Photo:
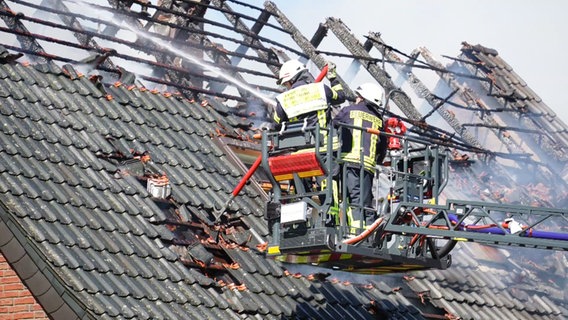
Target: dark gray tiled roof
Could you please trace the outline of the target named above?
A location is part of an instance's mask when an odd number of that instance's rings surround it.
[[[469,265],[467,257],[475,256],[474,251],[469,245],[456,250],[452,258],[456,261],[460,261],[458,265],[443,271],[435,270],[413,272],[414,278],[406,283],[415,293],[426,293],[426,297],[432,304],[464,319],[521,319],[529,315],[531,319],[561,319],[566,316],[566,311],[558,307],[558,302],[563,303],[564,297],[560,297],[555,303],[547,297],[548,290],[541,291],[537,290],[537,283],[542,280],[536,276],[532,279],[522,279],[524,273],[529,271],[513,263],[497,264],[491,264],[475,262]],[[522,288],[521,282],[535,287],[531,289]]]

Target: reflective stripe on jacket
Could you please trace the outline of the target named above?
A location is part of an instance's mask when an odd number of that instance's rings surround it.
[[[323,83],[309,83],[304,80],[300,80],[294,83],[291,89],[281,94],[276,97],[277,103],[274,111],[273,120],[278,124],[285,122],[297,122],[302,121],[307,118],[307,126],[315,126],[317,122],[324,129],[330,121],[331,109],[330,105],[339,105],[345,101],[345,93],[341,85],[336,78],[331,83],[332,89]],[[322,109],[321,102],[322,97],[325,101]],[[301,104],[299,106],[293,105],[293,102]],[[307,87],[304,92],[303,87]],[[291,93],[289,97],[288,93]]]
[[[379,135],[367,133],[365,130],[342,128],[341,133],[341,159],[347,162],[364,165],[365,169],[374,173],[377,161],[384,153],[386,139],[382,139]],[[343,123],[362,128],[368,128],[383,131],[383,119],[375,112],[371,111],[365,102],[360,103],[348,106],[342,109],[333,120],[334,124]]]

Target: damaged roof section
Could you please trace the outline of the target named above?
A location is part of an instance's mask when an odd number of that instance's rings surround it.
[[[93,314],[115,316],[119,314],[158,318],[175,311],[145,310],[146,301],[178,302],[180,309],[190,298],[196,307],[204,302],[193,294],[219,285],[203,274],[193,272],[183,265],[177,254],[168,248],[175,238],[168,221],[171,212],[179,207],[206,215],[210,209],[221,205],[232,189],[232,183],[241,173],[213,143],[205,142],[216,138],[219,127],[216,117],[221,118],[211,107],[140,88],[111,87],[104,96],[87,77],[70,78],[63,70],[53,67],[45,73],[33,67],[19,64],[2,64],[1,69],[3,126],[0,135],[2,157],[12,159],[2,166],[1,198],[4,204],[3,223],[18,224],[31,239],[26,246],[50,264],[57,279],[82,300]],[[167,201],[153,198],[146,188],[148,174],[165,174],[169,180],[171,195]],[[258,194],[249,193],[248,197],[237,198],[230,208],[244,216],[261,214]],[[203,289],[196,291],[190,287],[203,285]],[[110,297],[104,300],[93,298],[99,295]],[[258,233],[265,235],[267,230],[259,229]]]
[[[477,45],[472,45],[465,42],[462,44],[461,55],[455,60],[454,64],[467,70],[477,76],[486,77],[489,81],[479,83],[481,90],[485,90],[485,100],[488,105],[497,105],[503,109],[517,112],[499,113],[499,118],[503,124],[501,130],[518,131],[521,136],[522,141],[530,141],[530,148],[541,147],[548,157],[561,162],[565,162],[568,145],[566,134],[568,128],[546,104],[500,56],[496,50]],[[557,168],[563,169],[558,163],[547,161]],[[463,81],[471,85],[473,81],[469,79]],[[547,157],[542,157],[545,163]],[[494,100],[488,101],[491,96]]]

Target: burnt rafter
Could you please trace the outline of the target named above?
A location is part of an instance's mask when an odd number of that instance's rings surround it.
[[[527,101],[521,101],[506,99],[500,96],[493,96],[502,107],[517,110],[524,110],[528,109],[532,111],[536,110],[544,113],[546,117],[524,117],[522,113],[513,113],[523,125],[532,130],[540,130],[554,132],[565,129],[565,124],[554,119],[555,115],[545,104],[540,102],[534,94],[533,100],[528,102],[530,106],[527,105]],[[568,144],[568,138],[562,134],[553,135],[532,135],[533,141],[543,152],[547,154],[546,161],[559,162],[562,166],[566,161],[568,155],[565,148]],[[494,65],[499,64],[505,66],[504,71],[497,71],[499,68],[489,69],[488,74],[495,79],[503,80],[503,75],[511,74],[514,76],[512,69],[505,64],[499,56],[484,57],[485,61]],[[476,52],[483,52],[479,50],[470,50],[466,53],[462,52],[458,58],[464,59],[481,60],[476,56]],[[470,64],[462,64],[464,68],[473,73],[478,74],[485,74],[486,71],[476,68]],[[492,94],[492,86],[487,83],[480,83],[482,88],[486,89],[488,96]],[[490,50],[488,56],[496,52]]]
[[[450,88],[459,90],[461,98],[466,102],[475,103],[479,105],[484,105],[479,98],[474,95],[471,91],[465,89],[454,77],[447,73],[437,72],[440,77],[448,84]],[[496,137],[501,140],[510,152],[515,153],[528,153],[522,146],[513,139],[509,137],[507,138],[503,137],[498,130],[493,130]],[[445,69],[445,67],[439,62],[435,60],[430,52],[425,48],[421,48],[420,52],[423,58],[430,64],[435,66],[439,69]],[[491,128],[498,125],[495,119],[491,116],[487,114],[484,114],[480,119]]]
[[[180,91],[186,89],[196,92],[232,100],[244,102],[248,100],[239,96],[237,96],[217,92],[186,84],[181,84],[177,82],[165,80],[160,78],[142,75],[138,75],[138,78],[154,83],[166,85],[170,87],[175,88]],[[66,63],[81,63],[79,61],[59,56],[46,54],[45,52],[37,52],[17,47],[16,46],[4,45],[5,48],[8,49],[26,54],[32,57],[42,57],[50,60],[51,61],[60,61]],[[135,58],[130,56],[117,53],[113,53],[114,56],[128,60],[146,63],[148,65],[158,67],[165,70],[177,70],[185,73],[194,74],[189,70],[148,60],[139,58]],[[119,74],[123,73],[120,67],[113,69],[108,69],[100,65],[98,69],[106,72]],[[73,47],[78,47],[86,49],[81,46],[74,43],[54,39],[52,42]],[[199,75],[202,79],[210,79],[216,81],[227,81],[221,78]],[[278,90],[269,87],[257,86],[259,89],[269,91],[278,92]],[[34,34],[29,34],[39,39],[52,40],[52,38]],[[0,31],[7,31],[8,29],[0,27]],[[18,34],[18,32],[14,32],[13,33]]]
[[[226,79],[204,75],[184,68],[173,66],[167,63],[161,63],[115,52],[111,54],[118,58],[122,58],[126,60],[134,61],[161,68],[163,70],[169,70],[197,77],[208,80],[223,82],[228,82]],[[77,33],[81,32],[90,37],[96,36],[106,40],[127,45],[132,48],[143,50],[145,47],[136,42],[131,42],[110,36],[102,35],[89,31],[74,27],[69,27],[59,24],[22,15],[21,19],[32,21],[32,22],[56,28],[65,29]],[[89,51],[94,51],[103,54],[109,53],[105,48],[98,48],[92,47],[88,44],[80,44],[38,34],[17,30],[0,27],[0,31],[11,33],[18,35],[26,36],[63,45],[67,47],[72,47]],[[116,72],[119,70],[115,67],[104,63],[98,69],[110,72]],[[248,72],[262,76],[270,76],[266,74],[242,68],[232,67],[235,71]],[[73,62],[74,60],[58,56],[49,56],[50,59],[66,62]],[[26,50],[15,47],[11,47],[12,50],[19,51],[32,55],[37,51],[30,50]],[[258,86],[260,90],[277,91],[269,87]],[[158,49],[154,52],[165,52],[167,51]],[[141,78],[145,78],[149,80],[154,78],[141,76]],[[163,84],[164,80],[159,82]]]
[[[275,76],[278,73],[279,67],[278,57],[271,51],[265,48],[263,44],[259,41],[258,37],[253,35],[258,34],[262,28],[264,24],[269,19],[270,15],[267,11],[263,11],[258,19],[253,26],[251,31],[237,16],[230,13],[234,11],[224,1],[212,0],[212,2],[221,8],[225,9],[225,17],[232,23],[236,30],[241,33],[245,41],[253,45],[257,48],[263,48],[261,49],[255,49],[257,55],[268,62],[266,65]],[[242,44],[237,48],[236,52],[246,52],[249,45]],[[233,63],[238,63],[241,59],[233,59]],[[222,91],[225,86],[218,87]]]
[[[15,2],[40,10],[52,13],[57,14],[67,26],[52,23],[38,19],[29,18],[43,24],[45,24],[57,28],[65,29],[73,32],[85,50],[97,51],[97,44],[93,41],[93,37],[106,38],[111,41],[119,42],[120,44],[121,40],[117,38],[94,32],[89,32],[83,29],[77,22],[77,18],[94,21],[87,16],[72,13],[60,3],[55,3],[52,7],[34,5],[23,1],[15,0]],[[99,67],[102,70],[106,70],[112,72],[119,72],[121,71],[107,61],[106,64]],[[140,23],[135,18],[126,16],[126,19],[131,25],[140,27]],[[113,1],[108,1],[116,8],[125,8],[126,6],[125,2]],[[99,20],[97,23],[105,25],[109,23],[115,24],[114,22],[106,20]],[[180,90],[191,97],[194,95],[189,91],[184,89]],[[176,83],[180,83],[180,81],[176,81]]]
[[[370,32],[367,38],[372,44],[386,59],[401,62],[392,66],[406,79],[419,97],[423,98],[432,106],[432,110],[420,119],[424,121],[436,111],[465,141],[474,146],[480,147],[481,144],[470,131],[462,126],[458,119],[450,112],[446,109],[445,105],[458,91],[456,88],[448,97],[441,99],[434,95],[410,69],[404,65],[404,62],[391,47],[386,45],[378,33]],[[415,63],[419,55],[419,51],[414,51],[408,58],[410,59],[406,65],[410,65]]]
[[[388,117],[396,117],[399,119],[412,125],[412,127],[408,128],[408,131],[419,134],[425,139],[430,141],[431,143],[445,146],[465,151],[475,152],[481,154],[496,154],[493,152],[470,144],[455,132],[452,133],[437,127],[429,125],[425,122],[420,120],[414,120],[406,118],[387,110],[384,110],[384,114]]]
[[[228,70],[230,75],[241,83],[249,85],[247,81],[243,77],[240,73],[234,71],[230,68],[232,65],[231,61],[227,54],[221,50],[213,54],[209,51],[204,52],[221,68]],[[189,42],[195,42],[204,44],[213,47],[218,46],[205,35],[200,35],[187,31],[178,31],[175,36],[178,39],[184,39]],[[187,18],[177,18],[181,20],[181,24],[189,26],[193,25],[195,29],[201,29],[196,25],[192,23],[191,19]],[[250,94],[248,92],[240,87],[238,87],[239,94],[244,97],[246,97]],[[214,84],[211,85],[214,90],[216,89]]]
[[[220,69],[229,70],[229,74],[240,83],[249,86],[250,85],[243,77],[240,73],[235,70],[230,59],[224,50],[220,50],[214,53],[210,51],[203,52],[208,55]],[[179,40],[190,42],[200,43],[212,47],[218,47],[219,45],[210,40],[207,35],[187,30],[178,30],[175,34],[173,38]],[[203,31],[202,23],[196,23],[202,18],[197,15],[177,15],[178,24],[186,26],[193,30]],[[183,12],[191,11],[183,3],[172,2],[172,7],[174,11]],[[236,86],[240,95],[245,98],[251,94],[240,86]],[[214,83],[211,86],[211,90],[221,92],[224,88],[224,84],[220,87]],[[206,13],[202,10],[202,14]]]
[[[18,47],[5,44],[1,45],[6,49],[7,49],[24,54],[28,55],[30,58],[34,59],[43,58],[50,62],[57,61],[66,62],[75,62],[75,60],[67,58],[51,55],[47,53],[43,52],[37,52],[30,50]],[[0,29],[1,32],[3,30],[1,29]]]
[[[187,14],[182,11],[169,9],[157,6],[149,5],[151,7],[160,8],[161,11],[172,14],[178,18],[191,20],[193,24],[196,22],[214,26],[224,29],[242,34],[245,38],[245,42],[241,45],[252,42],[248,39],[254,39],[257,43],[264,42],[268,43],[291,50],[294,50],[284,46],[280,43],[269,38],[260,36],[255,32],[246,28],[242,28],[243,24],[235,25],[232,20],[237,20],[243,17],[243,15],[238,15],[223,1],[219,2],[213,1],[214,6],[206,6],[209,8],[223,12],[232,25],[227,25],[214,20],[207,19],[203,17],[198,16],[193,13]],[[267,23],[263,23],[262,20],[254,19],[256,28],[266,25],[271,27],[277,30],[284,31],[283,29]],[[199,6],[204,4],[191,1],[183,1],[179,2],[182,7],[184,3]],[[267,18],[271,15],[267,11],[263,11],[259,19]],[[209,36],[223,36],[219,34],[209,33],[202,30],[201,31],[202,33]],[[269,49],[263,48],[265,46],[261,45],[255,48],[258,50],[263,50],[269,53]],[[238,40],[231,38],[227,38],[233,41],[237,42]]]
[[[317,30],[316,31],[312,37],[310,41],[310,42],[313,46],[317,48],[319,45],[327,35],[327,31],[328,31],[327,27],[323,24],[320,23]]]
[[[296,28],[292,22],[278,9],[274,3],[267,1],[265,3],[265,7],[284,28],[289,31],[292,38],[308,57],[319,69],[323,69],[327,63],[326,59],[321,54],[317,53],[316,47],[302,34],[300,30]],[[343,87],[348,99],[350,100],[354,100],[354,94],[346,82],[338,75],[337,79]]]
[[[147,44],[139,42],[131,42],[103,33],[95,32],[81,28],[77,21],[84,19],[102,25],[121,27],[112,19],[103,20],[71,12],[58,5],[46,7],[30,4],[24,1],[16,0],[13,1],[28,6],[37,10],[42,10],[63,17],[67,25],[18,14],[18,18],[28,20],[35,23],[72,32],[78,37],[79,43],[66,41],[37,34],[33,34],[20,28],[3,28],[2,31],[12,33],[25,38],[34,39],[42,39],[49,42],[58,43],[68,47],[73,47],[84,50],[104,53],[104,49],[97,48],[92,39],[96,37],[125,45],[142,51],[147,50]],[[222,78],[207,76],[189,69],[174,66],[171,60],[155,59],[159,62],[141,60],[136,57],[117,53],[113,56],[129,60],[144,63],[157,67],[166,73],[167,79],[155,82],[160,84],[173,83],[175,88],[181,91],[211,94],[212,90],[201,90],[199,85],[192,84],[176,76],[178,74],[191,76],[192,78],[203,79],[213,82],[227,82],[228,80]],[[32,49],[25,49],[26,45],[21,48],[13,48],[17,51],[30,54],[32,58],[45,57],[49,60],[56,60],[66,62],[72,62],[73,60],[61,56],[45,54],[42,50]],[[229,65],[225,68],[240,73],[249,73],[267,77],[273,77],[273,75],[235,66]],[[139,25],[138,20],[139,16],[132,15],[130,11],[120,11],[122,16],[132,20],[132,24]],[[196,48],[205,51],[218,51],[215,46],[197,44]],[[115,67],[108,65],[102,65],[98,69],[110,72],[118,72]],[[167,55],[166,51],[160,47],[148,53]],[[15,16],[14,11],[7,10],[0,12],[3,16]],[[278,92],[273,88],[255,85],[260,90]],[[140,78],[150,81],[158,78],[139,75]],[[173,40],[177,43],[182,43],[186,46],[195,44]],[[233,96],[220,93],[220,97],[230,98]],[[187,84],[187,89],[179,85],[180,84]],[[237,101],[244,101],[240,97]],[[185,94],[190,98],[193,96]],[[117,13],[116,9],[112,13]],[[262,59],[257,58],[260,62]]]
[[[69,15],[70,11],[61,0],[49,0],[47,3],[50,5],[48,6],[56,9],[62,11],[58,16],[65,24],[77,30],[78,31],[73,32],[74,35],[79,42],[81,44],[85,46],[95,48],[99,50],[103,49],[92,37],[85,34],[81,25],[77,19]],[[101,65],[107,68],[112,69],[116,68],[113,62],[109,59],[105,59]]]
[[[235,52],[239,52],[242,50],[250,48],[254,50],[259,57],[263,60],[274,75],[278,73],[280,63],[277,56],[274,51],[265,47],[261,40],[263,41],[267,38],[259,37],[258,33],[262,30],[264,26],[272,26],[267,23],[271,15],[268,11],[262,9],[260,16],[256,19],[254,24],[250,29],[240,20],[242,17],[236,14],[234,10],[224,1],[216,0],[211,1],[221,9],[228,21],[232,23],[236,31],[242,35],[245,43],[240,44]],[[283,30],[280,28],[275,28],[278,30]]]
[[[79,19],[90,21],[98,24],[107,28],[101,33],[90,33],[84,29],[82,32],[87,37],[98,37],[103,38],[108,35],[107,39],[116,37],[110,36],[120,30],[121,26],[111,20],[105,19],[100,19],[79,13],[67,12],[54,8],[46,7],[20,0],[10,0],[13,2],[39,10],[48,12],[62,16],[63,14],[74,20]],[[158,25],[175,28],[181,30],[186,30],[194,33],[198,33],[215,37],[219,36],[224,40],[239,42],[235,39],[210,32],[206,33],[202,30],[164,21],[151,17],[142,16],[138,13],[123,10],[119,13],[123,16],[128,17],[147,22],[143,30],[147,30],[154,25]],[[190,43],[172,40],[174,44],[186,47],[197,48],[195,49],[216,51],[216,47],[202,45],[197,43]],[[229,55],[233,55],[250,60],[254,60],[263,62],[267,61],[254,56],[238,54],[239,53],[223,50]],[[110,15],[116,14],[118,11],[115,9],[95,4],[88,4],[97,10],[106,11]],[[160,10],[156,12],[168,12],[174,16],[193,17],[189,14],[186,14],[156,6]],[[271,53],[272,50],[261,47],[255,47],[254,44],[248,44],[251,48],[259,50],[264,49]],[[34,21],[40,24],[42,20],[38,19]],[[79,32],[79,30],[69,29],[73,32]],[[247,44],[241,41],[240,44]],[[105,30],[109,28],[113,31]]]
[[[445,103],[459,109],[466,110],[474,112],[479,112],[481,116],[479,117],[484,117],[485,115],[489,115],[493,113],[519,113],[523,116],[534,117],[542,117],[545,115],[541,112],[536,112],[528,111],[524,108],[513,109],[507,108],[487,108],[475,107],[470,105],[468,106],[464,105],[451,101],[446,101]],[[441,100],[443,98],[437,97]]]
[[[434,98],[440,100],[437,104],[432,106],[432,110],[428,113],[423,116],[422,120],[424,121],[435,112],[439,110],[445,104],[456,94],[458,90],[454,90],[446,97],[442,99],[439,97],[435,95],[432,95]]]
[[[457,77],[465,78],[487,82],[492,86],[493,80],[489,77],[482,77],[471,75],[471,74],[455,72],[444,68],[441,69],[435,66],[422,61],[411,55],[402,54],[402,56],[409,57],[409,61],[405,62],[398,60],[372,57],[368,55],[362,55],[348,54],[336,52],[320,50],[316,50],[316,53],[322,54],[328,56],[356,59],[369,65],[380,63],[383,68],[386,63],[394,65],[400,65],[405,67],[405,70],[413,68],[430,70],[438,72],[451,74]],[[364,50],[369,52],[373,45],[369,38],[363,45]],[[398,50],[394,50],[395,52],[399,52]]]
[[[22,19],[26,19],[38,23],[48,25],[52,27],[69,30],[77,35],[82,35],[83,43],[88,39],[96,37],[119,43],[123,43],[142,51],[152,54],[160,53],[165,56],[166,52],[157,47],[152,50],[148,50],[148,46],[152,46],[146,42],[134,43],[130,44],[120,39],[110,36],[107,32],[101,33],[93,32],[67,25],[66,26],[39,19],[19,15]],[[84,19],[98,24],[115,28],[121,28],[115,21],[107,19],[98,19],[77,13],[73,13],[53,7],[45,7],[18,0],[12,1],[38,10],[41,10],[62,16],[68,16],[67,21],[72,23],[78,19]],[[218,47],[209,41],[204,41],[200,38],[198,42],[193,42],[181,41],[174,39],[168,39],[176,44],[180,44],[186,47],[199,49],[213,56],[217,56],[221,53],[231,54],[231,52],[224,50],[220,51]],[[121,17],[142,28],[140,21],[145,19],[147,21],[151,18],[142,17],[138,14],[130,11],[112,9],[108,7],[93,4],[97,10],[105,10],[114,15],[120,13]],[[163,25],[192,33],[199,33],[199,30],[194,27],[164,22],[156,21]],[[227,65],[226,68],[241,73],[250,73],[270,77],[274,75],[259,72],[254,70]],[[233,53],[246,59],[264,62],[268,65],[277,66],[278,64],[272,60],[268,60],[260,58]],[[171,80],[180,83],[179,78],[174,74],[170,72],[169,76]],[[81,45],[77,47],[87,50],[94,50],[93,46]],[[157,61],[163,61],[165,65],[171,65],[173,61],[165,61],[162,58]],[[16,14],[11,11],[6,11],[2,14],[9,16],[11,12],[13,16]],[[260,47],[259,50],[263,49],[269,51],[273,56],[274,50]],[[112,4],[112,0],[111,5],[120,7],[121,4],[117,3]],[[249,48],[256,45],[248,43]],[[226,36],[224,39],[235,40]],[[12,33],[18,28],[13,28]],[[247,44],[244,40],[241,44]],[[39,51],[31,49],[27,51]],[[73,47],[74,44],[67,44]],[[284,47],[287,51],[290,48]],[[34,37],[29,37],[29,39],[34,39]],[[26,35],[26,32],[20,33]],[[183,16],[191,16],[186,14]]]
[[[203,3],[205,2],[197,2],[193,0],[178,0],[177,2],[189,4],[203,8],[209,9],[221,12],[225,14],[229,14],[239,18],[240,19],[248,20],[256,23],[262,20],[262,17],[266,14],[268,14],[268,12],[262,8],[254,6],[249,4],[236,1],[223,1],[223,6],[220,6],[219,3],[215,2],[214,5]],[[260,11],[261,13],[261,18],[257,18],[235,11],[224,6],[226,2],[231,2]],[[272,24],[266,21],[265,20],[262,24],[270,27],[280,31],[286,31],[286,30],[277,25]],[[162,10],[165,8],[163,6],[159,8]],[[149,4],[150,7],[154,7],[153,5]]]
[[[182,7],[187,4],[193,6],[198,6],[222,12],[227,15],[249,19],[255,21],[255,26],[259,24],[259,21],[249,16],[237,13],[226,8],[222,8],[212,5],[208,5],[191,1],[175,1],[166,6],[165,2],[160,6],[149,4],[147,6],[155,9],[159,12],[171,15],[186,22],[182,24],[178,23],[170,23],[147,16],[142,16],[138,13],[122,10],[120,14],[132,17],[147,23],[145,29],[155,24],[173,27],[178,30],[184,30],[218,39],[224,40],[246,46],[256,50],[265,50],[269,55],[271,51],[263,46],[258,46],[245,40],[240,40],[218,33],[203,30],[195,27],[198,23],[201,24],[213,25],[220,28],[239,33],[259,41],[272,44],[283,49],[302,55],[302,53],[281,43],[265,37],[260,36],[252,30],[248,31],[237,27],[224,24],[198,16],[193,12],[188,12]],[[276,30],[288,32],[282,28],[269,23],[261,23],[259,25],[268,26]],[[110,8],[98,5],[92,5],[99,9],[112,13],[116,12]],[[271,15],[267,11],[262,10],[261,18],[267,15]],[[219,5],[227,6],[222,1]],[[189,20],[192,24],[186,24]]]
[[[408,95],[393,90],[397,89],[390,76],[386,71],[374,63],[367,63],[367,61],[360,60],[367,70],[387,92],[393,91],[391,99],[407,117],[413,120],[419,120],[423,117],[412,103]],[[353,55],[371,58],[371,57],[364,47],[355,37],[345,25],[338,19],[332,18],[328,18],[325,23],[328,27]]]
[[[155,56],[157,61],[164,64],[174,64],[176,56],[174,54],[157,51],[159,46],[155,43],[150,41],[144,41],[144,50],[142,51]],[[190,84],[190,86],[201,87],[201,83],[196,83],[194,79],[190,77],[186,74],[169,70],[165,70],[164,78],[165,77],[175,83]],[[144,32],[144,27],[136,17],[122,14],[125,11],[123,2],[114,0],[109,0],[110,4],[117,8],[123,8],[123,10],[118,11],[119,15],[128,23],[139,32]],[[189,99],[194,99],[199,100],[200,98],[198,92],[183,87],[180,91],[183,95]]]
[[[24,55],[21,53],[13,54],[8,52],[6,47],[0,45],[0,63],[5,64],[11,64],[15,62],[21,57]]]
[[[40,53],[41,54],[33,57],[39,63],[44,63],[50,60],[46,58],[45,51],[37,41],[34,37],[29,36],[30,32],[20,20],[23,15],[12,10],[4,0],[0,0],[0,16],[2,19],[10,29],[20,32],[17,38],[23,48],[29,51],[34,52]]]

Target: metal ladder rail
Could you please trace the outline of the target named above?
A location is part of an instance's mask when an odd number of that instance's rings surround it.
[[[385,234],[400,234],[408,236],[422,235],[428,238],[440,238],[461,241],[467,241],[504,246],[516,246],[555,250],[568,250],[568,232],[562,230],[568,230],[568,211],[564,209],[544,208],[472,201],[448,200],[446,205],[422,205],[412,202],[400,202],[389,219],[384,229]],[[429,209],[429,213],[424,212],[425,207]]]
[[[322,132],[327,132],[328,128],[321,128],[317,125],[313,127],[308,127],[304,124],[295,124],[276,132],[263,132],[262,137],[261,153],[262,159],[262,166],[266,172],[271,172],[269,160],[273,155],[280,154],[289,154],[292,152],[308,148],[313,148],[315,155],[323,170],[323,174],[321,175],[328,185],[331,185],[331,165],[332,134],[327,134],[327,148],[323,149]],[[283,202],[304,201],[312,208],[317,209],[313,214],[318,216],[310,222],[319,228],[325,224],[326,214],[331,204],[332,194],[331,188],[325,188],[324,190],[310,191],[304,189],[302,178],[295,172],[291,172],[296,190],[296,194],[283,195],[280,183],[271,173],[268,176],[273,186],[272,193],[272,199],[273,203],[282,204]],[[317,203],[313,198],[321,196],[325,197],[325,203]]]

